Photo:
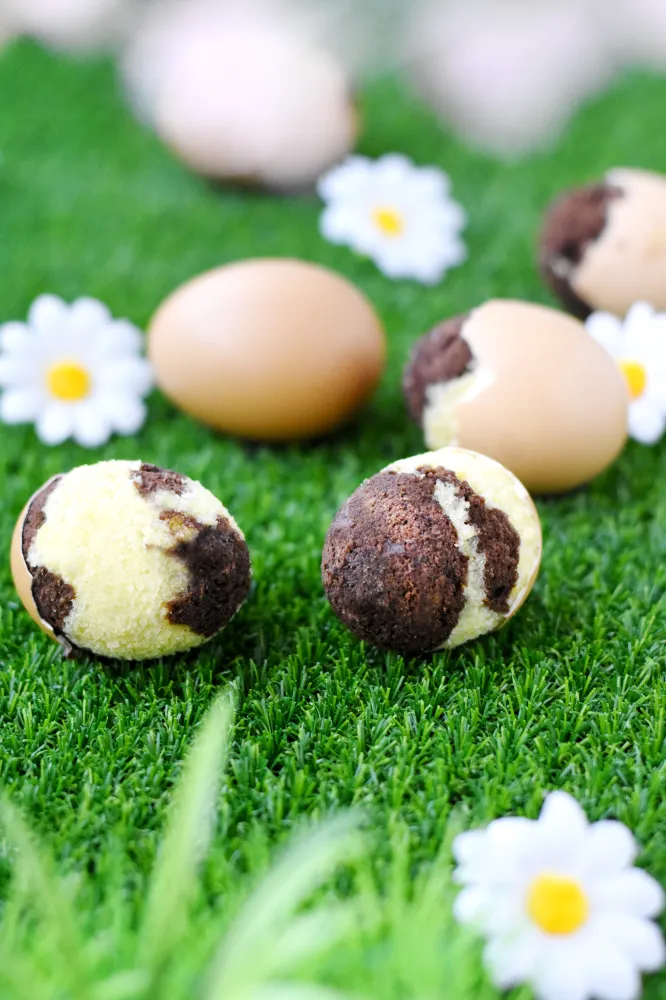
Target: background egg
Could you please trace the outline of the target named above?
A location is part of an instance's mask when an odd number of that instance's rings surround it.
[[[453,444],[486,454],[508,467],[531,491],[548,493],[569,490],[595,477],[617,457],[627,437],[628,397],[625,382],[613,359],[589,336],[582,323],[562,313],[537,305],[512,300],[495,300],[441,325],[417,343],[405,372],[404,391],[411,414],[422,425],[426,442],[431,449]]]
[[[666,176],[647,171],[617,168],[608,172],[601,182],[566,191],[548,210],[540,237],[539,262],[545,280],[567,308],[583,317],[595,310],[607,311],[622,317],[636,301],[647,301],[659,310],[666,310]]]
[[[194,171],[216,180],[238,180],[279,189],[295,189],[312,186],[323,171],[346,156],[354,146],[359,126],[350,84],[345,70],[331,54],[296,32],[254,19],[246,23],[213,24],[205,31],[185,35],[174,48],[154,96],[153,120],[156,131],[177,156]]]
[[[385,353],[384,333],[375,311],[360,291],[343,277],[320,266],[289,259],[259,259],[224,266],[193,279],[170,296],[158,310],[149,328],[149,352],[160,388],[176,404],[192,416],[221,431],[247,438],[276,441],[312,437],[334,430],[370,397],[381,375]]]

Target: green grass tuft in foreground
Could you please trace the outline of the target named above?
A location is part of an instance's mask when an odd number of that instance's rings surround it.
[[[369,264],[318,238],[318,201],[215,191],[183,170],[127,113],[108,65],[68,62],[23,45],[0,55],[1,321],[22,317],[40,292],[98,297],[141,326],[173,287],[204,269],[244,256],[293,254],[336,268],[360,285],[382,313],[389,335],[389,369],[374,403],[351,426],[327,442],[279,449],[252,447],[214,435],[153,396],[149,423],[136,440],[116,440],[94,454],[72,445],[47,450],[28,428],[0,428],[0,537],[7,541],[25,500],[48,476],[86,461],[125,456],[173,467],[200,480],[227,504],[247,534],[256,572],[252,597],[222,637],[196,655],[148,666],[66,662],[17,605],[6,563],[0,573],[0,781],[54,859],[64,895],[77,892],[70,923],[97,988],[111,981],[109,1000],[168,989],[121,978],[132,967],[168,804],[190,736],[223,684],[232,685],[239,709],[219,801],[220,816],[168,983],[169,997],[205,995],[202,975],[224,930],[284,839],[343,807],[360,807],[371,837],[365,863],[340,878],[342,894],[380,910],[380,926],[317,961],[315,979],[363,996],[484,998],[478,949],[451,926],[448,889],[434,891],[436,916],[423,923],[419,892],[428,894],[451,824],[476,825],[508,812],[537,816],[545,789],[565,788],[577,796],[592,819],[613,815],[631,827],[644,847],[641,863],[666,884],[664,629],[666,618],[666,447],[629,446],[618,464],[583,491],[538,503],[546,537],[542,576],[524,610],[501,634],[418,663],[365,647],[348,634],[329,611],[319,581],[320,550],[335,509],[363,478],[394,459],[423,449],[418,432],[406,422],[399,389],[399,373],[412,341],[437,321],[498,294],[550,302],[535,273],[532,245],[543,205],[562,187],[596,177],[616,163],[663,169],[664,79],[633,76],[583,111],[556,149],[509,166],[471,152],[442,132],[428,112],[389,82],[373,85],[362,98],[367,129],[361,151],[373,156],[395,149],[446,169],[469,216],[470,261],[434,290],[386,280]],[[9,997],[77,996],[73,979],[56,993],[52,949],[33,913],[8,897],[0,940],[0,967],[17,970]],[[404,865],[424,879],[415,902],[399,884]],[[651,978],[646,997],[666,996],[666,975]],[[0,886],[6,895],[10,868],[6,850],[0,864]],[[144,936],[145,956],[162,944]]]
[[[215,910],[202,937],[199,925],[191,923],[191,906],[202,891],[197,875],[215,825],[221,759],[226,750],[231,722],[231,698],[224,692],[213,703],[190,750],[174,794],[166,833],[148,883],[148,896],[135,929],[128,903],[116,897],[112,908],[95,912],[93,927],[83,928],[77,910],[76,886],[57,877],[51,857],[39,848],[19,811],[7,799],[0,804],[0,817],[13,862],[13,877],[0,928],[0,985],[3,995],[108,1000],[201,996],[205,1000],[344,1000],[345,992],[315,980],[322,977],[366,991],[371,996],[492,996],[480,970],[478,947],[452,922],[447,864],[437,863],[426,878],[412,886],[404,844],[393,840],[394,855],[386,897],[378,891],[369,854],[371,838],[359,830],[358,816],[345,812],[298,836],[253,889]],[[351,882],[347,902],[320,894],[316,904],[303,908],[344,862]]]

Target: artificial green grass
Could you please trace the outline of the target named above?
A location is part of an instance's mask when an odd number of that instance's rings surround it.
[[[632,76],[582,112],[556,149],[509,166],[472,152],[442,131],[428,112],[395,84],[375,84],[363,95],[364,154],[403,150],[418,162],[439,164],[451,174],[454,193],[469,211],[469,261],[435,289],[386,280],[370,264],[322,241],[316,229],[320,206],[314,196],[293,199],[212,189],[180,167],[132,118],[118,92],[110,65],[68,62],[22,44],[0,55],[0,321],[22,318],[36,294],[94,295],[141,326],[174,286],[207,268],[247,256],[300,256],[336,268],[359,284],[377,306],[388,328],[390,364],[375,402],[349,427],[324,443],[271,449],[223,439],[179,413],[155,393],[149,421],[137,439],[115,439],[94,454],[72,444],[48,450],[29,428],[0,428],[0,535],[8,547],[14,522],[27,497],[50,475],[84,462],[106,458],[141,458],[199,479],[226,503],[247,534],[256,580],[250,601],[222,636],[197,655],[144,666],[65,662],[17,604],[7,564],[0,575],[0,781],[53,853],[60,871],[85,875],[81,906],[87,935],[95,934],[121,898],[128,916],[125,941],[140,913],[171,790],[190,737],[220,685],[232,683],[238,698],[237,720],[220,804],[221,822],[210,852],[193,922],[199,942],[208,942],[225,892],[234,895],[292,828],[348,805],[362,806],[378,836],[373,851],[380,884],[390,880],[389,828],[405,829],[414,866],[435,858],[454,812],[456,824],[479,824],[509,811],[537,815],[545,789],[564,788],[575,794],[593,818],[611,815],[630,825],[645,848],[641,861],[666,884],[664,651],[666,516],[666,447],[629,446],[617,464],[583,491],[538,503],[545,534],[543,571],[532,596],[517,618],[497,635],[419,663],[365,647],[345,631],[329,610],[318,579],[321,546],[333,512],[361,480],[393,459],[422,450],[420,435],[406,420],[399,388],[399,374],[412,341],[435,322],[497,295],[550,302],[535,273],[533,243],[543,205],[564,186],[596,177],[617,164],[663,169],[663,111],[666,81]],[[361,992],[372,987],[367,954],[331,962],[330,979]],[[666,975],[651,978],[646,996],[666,996]],[[463,1000],[478,996],[469,983],[450,995]]]

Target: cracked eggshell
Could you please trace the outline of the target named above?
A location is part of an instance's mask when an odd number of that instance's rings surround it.
[[[567,315],[539,305],[509,300],[492,300],[466,315],[437,328],[417,343],[405,372],[403,387],[411,413],[423,427],[426,443],[432,449],[452,444],[486,454],[510,469],[532,493],[557,493],[575,488],[602,472],[620,453],[627,437],[628,401],[624,380],[612,358],[587,333],[582,323]]]
[[[618,168],[609,171],[600,182],[567,191],[559,197],[547,211],[539,242],[540,268],[545,280],[567,308],[583,317],[596,310],[603,310],[623,317],[636,301],[648,301],[658,310],[666,310],[666,176],[643,170]]]
[[[314,264],[288,259],[257,259],[227,265],[197,277],[176,290],[157,311],[148,330],[149,354],[161,391],[188,414],[222,432],[254,440],[281,441],[316,437],[336,429],[372,395],[383,369],[385,352],[383,328],[371,304],[355,286],[338,274]]]
[[[22,545],[23,525],[31,503],[34,498],[33,496],[24,507],[16,523],[11,542],[10,559],[11,573],[16,590],[23,606],[33,620],[51,639],[58,640],[51,626],[42,619],[37,609],[32,593],[32,576],[29,571],[23,556]]]

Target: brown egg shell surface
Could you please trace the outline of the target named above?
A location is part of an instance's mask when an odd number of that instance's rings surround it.
[[[461,335],[473,353],[469,373],[448,383],[430,386],[423,420],[426,442],[432,448],[453,444],[488,455],[511,470],[531,492],[546,493],[567,491],[595,477],[617,457],[627,437],[628,400],[625,382],[613,359],[587,333],[583,325],[572,317],[542,306],[512,300],[493,300],[472,311],[462,322]]]
[[[383,328],[371,304],[355,286],[339,275],[320,266],[289,259],[260,259],[231,264],[201,275],[176,290],[158,310],[149,327],[149,353],[160,389],[181,409],[219,431],[249,439],[279,441],[318,437],[337,428],[371,397],[381,375],[386,355]]]

